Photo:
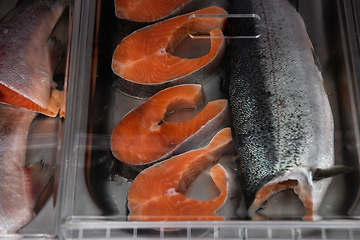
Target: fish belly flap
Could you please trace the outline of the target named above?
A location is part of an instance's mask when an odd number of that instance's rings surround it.
[[[54,89],[51,91],[48,105],[45,107],[43,107],[35,103],[29,99],[18,93],[0,84],[0,102],[2,102],[11,105],[23,108],[49,116],[54,117],[58,114],[59,110],[63,104],[63,102],[62,91],[61,91]]]

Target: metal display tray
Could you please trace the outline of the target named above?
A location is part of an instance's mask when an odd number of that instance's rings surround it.
[[[309,36],[322,65],[322,71],[335,120],[335,147],[336,163],[354,167],[357,171],[334,177],[320,210],[324,217],[321,221],[309,222],[298,220],[256,221],[238,219],[214,222],[137,222],[127,221],[126,198],[133,174],[139,169],[125,166],[113,159],[110,148],[110,135],[118,121],[130,110],[144,101],[123,95],[117,88],[116,78],[111,70],[111,58],[116,46],[124,36],[119,30],[118,21],[114,14],[114,1],[93,0],[76,0],[74,7],[74,28],[72,34],[72,49],[69,61],[69,79],[67,108],[64,132],[63,153],[59,190],[58,239],[85,239],[170,238],[275,239],[360,239],[359,170],[359,123],[360,113],[359,102],[360,64],[359,41],[359,3],[355,0],[298,0],[298,9],[306,24]],[[218,98],[217,92],[212,89],[217,86],[220,76],[216,74],[204,87],[209,100]],[[177,227],[179,231],[167,231],[167,229]]]

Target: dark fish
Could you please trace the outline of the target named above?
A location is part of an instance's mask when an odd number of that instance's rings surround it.
[[[0,195],[0,233],[14,233],[34,218],[35,214],[34,209],[36,201],[49,182],[52,177],[52,170],[45,164],[41,161],[38,161],[25,168],[25,161],[28,135],[30,126],[36,115],[36,113],[20,108],[0,103]]]
[[[249,0],[233,2],[233,12],[257,14],[260,18],[260,24],[253,24],[253,31],[261,35],[253,39],[239,39],[231,40],[229,48],[232,72],[227,76],[228,92],[232,118],[231,121],[234,139],[240,159],[240,170],[243,180],[243,189],[250,216],[254,218],[258,217],[256,212],[273,194],[291,187],[303,203],[306,211],[304,219],[314,219],[331,179],[329,178],[319,181],[314,181],[313,172],[317,169],[326,169],[332,167],[334,163],[333,128],[333,118],[323,79],[314,59],[311,44],[302,18],[290,4],[287,0]],[[243,34],[244,25],[232,25],[233,36]]]
[[[55,84],[53,81],[53,75],[55,68],[64,52],[64,46],[58,40],[51,36],[51,32],[61,15],[64,9],[66,4],[65,0],[24,0],[19,2],[16,6],[3,17],[0,22],[0,101],[12,105],[21,107],[33,111],[39,112],[49,116],[57,116],[62,100],[62,92],[55,89]]]

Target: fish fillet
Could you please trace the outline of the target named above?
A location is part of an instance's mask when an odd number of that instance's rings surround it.
[[[137,221],[177,221],[200,220],[206,221],[213,220],[225,220],[225,217],[215,213],[231,198],[236,198],[240,199],[241,193],[240,188],[231,188],[234,183],[226,168],[217,163],[210,171],[211,177],[221,193],[215,199],[203,201],[187,198],[184,194],[188,186],[197,175],[202,171],[216,163],[220,157],[233,148],[230,128],[225,128],[219,132],[205,148],[190,151],[156,164],[148,168],[142,172],[136,177],[129,190],[128,197],[128,205],[130,213],[127,219]]]
[[[111,149],[115,157],[123,162],[133,164],[149,164],[188,150],[212,137],[215,133],[225,126],[228,120],[228,114],[227,99],[222,99],[216,100],[208,103],[203,110],[190,120],[179,122],[166,122],[164,119],[166,114],[179,109],[190,108],[195,108],[201,105],[205,98],[202,86],[194,84],[185,84],[162,90],[143,104],[129,112],[118,124],[113,131],[110,143]]]
[[[202,83],[217,70],[221,59],[225,50],[225,42],[222,31],[225,27],[226,22],[226,18],[222,17],[202,18],[198,17],[189,19],[191,14],[226,14],[227,12],[221,8],[217,7],[209,7],[192,13],[172,18],[149,26],[141,29],[129,35],[121,41],[114,52],[111,66],[113,71],[119,78],[121,85],[121,90],[130,95],[142,98],[146,98],[151,96],[158,91],[167,87],[183,83]],[[172,55],[172,53],[178,44],[190,33],[195,33],[208,34],[216,38],[211,38],[211,47],[209,53],[203,56],[196,58],[182,58]]]
[[[239,168],[243,179],[243,189],[250,216],[257,219],[256,211],[275,193],[286,189],[292,188],[302,201],[306,211],[304,219],[315,219],[323,197],[331,180],[313,181],[313,175],[316,169],[327,169],[334,165],[333,118],[331,109],[322,76],[315,62],[313,52],[303,19],[286,0],[250,0],[246,1],[233,2],[236,13],[251,13],[259,15],[261,23],[254,28],[261,36],[256,39],[241,39],[231,40],[230,47],[231,67],[232,71],[227,75],[229,102],[232,116],[231,125],[240,160]],[[240,35],[244,26],[236,25],[232,28],[234,36]]]

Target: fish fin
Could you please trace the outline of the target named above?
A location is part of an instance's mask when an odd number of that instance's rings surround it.
[[[56,202],[55,185],[55,179],[53,176],[49,182],[44,190],[41,194],[36,201],[34,208],[34,211],[36,215],[42,210],[48,201],[51,196],[53,195],[53,206],[55,207]]]
[[[313,179],[314,181],[318,181],[323,179],[336,176],[340,174],[344,174],[349,173],[354,171],[356,170],[352,167],[341,165],[337,165],[330,168],[325,169],[321,169],[317,168],[313,173]]]
[[[56,36],[52,35],[49,39],[48,43],[48,47],[50,56],[50,59],[52,67],[52,72],[55,72],[56,69],[60,63],[61,60],[65,54],[67,48],[67,44],[58,39]]]
[[[51,167],[42,160],[35,162],[30,165],[25,169],[28,175],[29,183],[30,196],[35,203],[42,193],[46,188],[50,182],[54,174],[54,168]]]

